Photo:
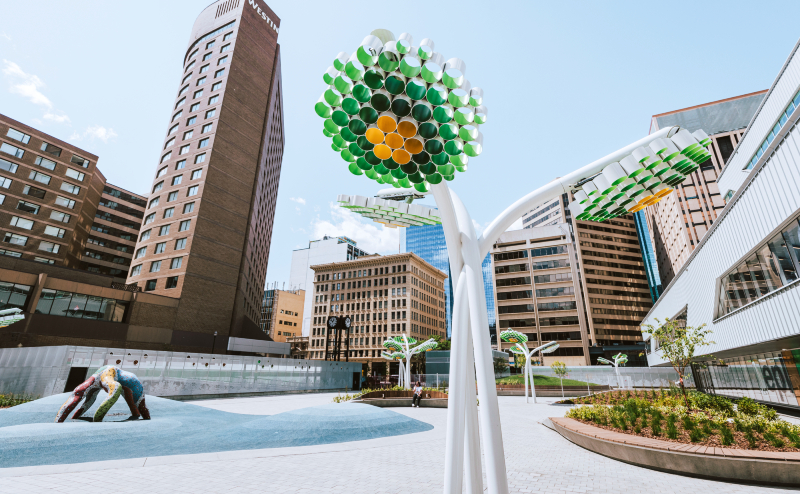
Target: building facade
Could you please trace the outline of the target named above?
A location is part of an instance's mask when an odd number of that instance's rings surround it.
[[[711,159],[705,162],[671,193],[656,204],[647,208],[643,211],[654,248],[662,286],[667,286],[714,222],[726,204],[717,182],[719,174],[741,139],[745,129],[765,95],[766,91],[752,93],[653,116],[651,120],[650,133],[662,128],[678,125],[691,132],[702,129],[712,138],[712,144],[709,148]]]
[[[261,317],[261,328],[273,341],[286,342],[288,338],[300,336],[302,328],[302,318],[305,295],[305,290],[293,290],[289,291],[276,289],[264,290],[264,296]]]
[[[293,250],[292,255],[289,286],[291,290],[305,290],[302,324],[302,335],[309,336],[311,331],[313,302],[313,285],[315,277],[314,271],[311,267],[315,265],[336,262],[344,262],[362,257],[369,254],[357,247],[357,242],[345,236],[332,237],[325,235],[322,239],[309,242],[308,248]]]
[[[259,323],[284,142],[280,53],[277,18],[263,0],[244,1],[218,0],[202,11],[192,28],[174,103],[170,111],[164,139],[128,282],[140,285],[146,292],[180,298],[178,324],[184,330],[201,335],[217,332],[232,337],[262,338]]]
[[[537,357],[539,363],[548,365],[557,360],[562,361],[569,365],[587,365],[589,361],[590,336],[583,306],[583,296],[580,286],[576,254],[568,224],[561,223],[553,225],[504,232],[494,245],[491,252],[494,277],[494,287],[492,296],[496,304],[499,332],[510,328],[527,335],[529,348],[533,348],[550,341],[556,341],[561,345],[555,352]],[[506,352],[513,344],[500,341],[500,348]]]
[[[378,362],[382,368],[386,360],[381,357],[381,352],[385,350],[381,343],[388,338],[405,334],[422,342],[433,336],[446,337],[445,292],[446,275],[413,253],[405,253],[385,256],[373,255],[349,261],[312,266],[314,272],[312,320],[309,348],[310,359],[326,359],[326,318],[331,315],[350,315],[353,322],[346,337],[349,341],[349,360],[364,363],[371,369],[373,363]],[[333,349],[328,346],[327,353]]]

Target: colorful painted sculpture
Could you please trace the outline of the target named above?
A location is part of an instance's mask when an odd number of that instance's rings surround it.
[[[150,415],[145,403],[145,393],[141,382],[134,374],[113,366],[104,366],[99,369],[91,376],[74,390],[72,395],[61,407],[56,418],[56,422],[64,422],[71,411],[84,399],[83,405],[73,414],[73,419],[78,419],[91,407],[96,399],[98,392],[102,389],[108,393],[108,397],[103,401],[93,417],[93,422],[100,422],[122,394],[129,408],[133,419],[143,418],[149,421]]]
[[[408,337],[405,333],[400,336],[392,337],[384,341],[382,345],[389,350],[395,351],[389,357],[397,359],[401,361],[401,372],[399,385],[407,389],[411,389],[411,357],[419,353],[432,350],[437,347],[438,343],[436,340],[430,339],[415,347],[410,348],[410,345],[415,345],[417,342],[416,338]],[[403,359],[405,359],[405,367],[403,368]]]

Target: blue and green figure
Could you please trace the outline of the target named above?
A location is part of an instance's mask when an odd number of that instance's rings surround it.
[[[61,407],[56,418],[56,422],[64,422],[71,411],[84,399],[84,402],[73,415],[73,419],[79,419],[94,403],[101,388],[108,393],[107,398],[103,401],[93,417],[93,422],[100,422],[122,394],[129,407],[133,419],[143,418],[149,421],[150,415],[145,403],[145,395],[141,381],[132,373],[113,366],[103,366],[73,391],[72,395]]]

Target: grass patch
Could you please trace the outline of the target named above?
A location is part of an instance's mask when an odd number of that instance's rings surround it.
[[[535,385],[540,386],[561,386],[561,381],[559,378],[550,376],[544,376],[534,375],[533,377]],[[496,383],[502,385],[511,385],[516,384],[520,385],[524,384],[524,375],[520,374],[502,378],[496,379]],[[562,381],[564,386],[587,386],[586,382],[566,378]]]

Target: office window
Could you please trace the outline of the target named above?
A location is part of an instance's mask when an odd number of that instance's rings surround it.
[[[219,96],[220,95],[215,95],[209,98],[208,106],[209,105],[211,105],[217,103]]]
[[[67,223],[71,220],[71,215],[58,211],[53,210],[50,215],[50,219],[62,222]]]
[[[218,78],[224,75],[225,71],[225,69],[224,68],[215,72],[215,78]]]
[[[28,237],[20,235],[7,232],[4,238],[4,242],[17,245],[24,246],[27,244]]]
[[[189,73],[183,78],[182,83],[185,83],[192,77],[193,73]]]
[[[7,137],[21,142],[25,144],[29,144],[30,136],[14,129],[10,127],[7,133]]]
[[[169,218],[173,216],[174,214],[174,207],[169,207],[171,208],[166,208],[164,211],[163,218]]]
[[[170,139],[165,143],[164,148],[165,149],[175,144],[175,139],[174,137]]]
[[[190,197],[196,195],[198,192],[198,186],[196,185],[188,188],[187,193],[187,197]]]
[[[201,89],[194,92],[193,99],[196,99],[202,97],[203,93],[203,89]]]
[[[0,205],[4,203],[5,199],[6,196],[2,194],[0,194]]]
[[[18,165],[0,158],[0,169],[7,171],[11,173],[15,173],[18,169]]]
[[[207,147],[209,142],[209,138],[204,138],[199,141],[198,148],[200,148]]]
[[[155,245],[154,254],[159,254],[165,252],[166,246],[166,242],[160,242]]]
[[[24,155],[24,150],[6,143],[2,143],[0,146],[0,151],[7,153],[18,158],[22,158]]]
[[[196,169],[198,170],[194,170],[191,175],[191,180],[194,180],[200,178],[202,175],[202,169]]]
[[[212,122],[208,124],[205,124],[202,128],[202,129],[201,133],[205,133],[211,131],[213,126]]]
[[[184,159],[185,160],[181,160],[176,163],[175,168],[177,170],[183,169],[185,166],[186,160]]]
[[[208,52],[203,56],[202,61],[208,61],[212,56],[213,55],[212,52]]]
[[[173,258],[171,261],[170,265],[170,269],[177,269],[181,267],[182,263],[182,257],[177,257],[179,258]]]
[[[179,92],[179,95],[177,96],[181,96],[185,94],[189,89],[189,85],[185,85]]]
[[[227,55],[220,58],[217,63],[218,66],[223,64],[227,63],[228,59],[228,57]]]
[[[185,132],[183,136],[183,140],[185,140],[189,139],[193,137],[193,130],[188,130],[190,131]]]
[[[60,188],[62,190],[69,193],[77,195],[80,194],[80,187],[66,182],[63,182]]]
[[[155,214],[157,213],[151,213],[145,217],[143,224],[146,225],[153,222],[155,218]]]
[[[67,177],[80,181],[83,181],[85,177],[85,174],[77,171],[70,168],[67,168],[66,173],[65,173]]]
[[[175,276],[173,277],[169,277],[166,279],[166,283],[165,288],[168,289],[173,289],[177,287],[178,282],[178,278],[179,277]]]
[[[48,175],[35,171],[32,170],[29,175],[29,179],[31,179],[40,182],[40,183],[49,184],[52,178]]]
[[[208,71],[209,69],[209,64],[202,66],[199,72],[200,73],[204,73]]]
[[[161,181],[154,185],[152,192],[155,193],[159,191],[163,188],[163,181]]]
[[[201,163],[205,161],[206,155],[204,152],[203,154],[196,155],[194,163],[197,164]]]
[[[200,105],[200,103],[193,103],[190,108],[190,112],[194,112],[198,110]]]
[[[189,203],[185,204],[184,205],[183,210],[183,214],[185,214],[190,213],[194,211],[194,202]]]
[[[23,218],[18,217],[13,215],[9,225],[24,229],[31,230],[34,225],[34,221]]]
[[[211,88],[211,92],[216,91],[220,89],[222,85],[222,82],[220,81],[215,83],[214,83]]]
[[[167,173],[168,169],[169,168],[165,166],[158,171],[156,179],[157,178],[159,178],[163,176]]]
[[[43,142],[40,148],[40,150],[48,153],[56,157],[60,157],[60,155],[62,151],[62,149],[54,145]]]
[[[222,46],[220,50],[220,53],[224,53],[230,50],[230,44],[225,44],[227,45]]]
[[[171,157],[172,151],[169,151],[162,156],[161,163],[162,163],[170,159]]]
[[[38,198],[39,199],[44,199],[46,195],[46,191],[29,185],[26,185],[23,190],[23,194]]]
[[[88,168],[90,162],[86,159],[76,155],[73,155],[70,161],[73,163],[78,165],[84,168]]]
[[[181,232],[189,230],[191,224],[191,220],[185,220],[180,222],[179,228],[179,232]]]
[[[180,148],[179,155],[183,155],[188,153],[190,148],[190,145],[186,144],[188,145],[185,145]]]
[[[170,202],[176,200],[178,192],[176,191],[172,191],[174,192],[170,192],[167,198],[167,202]]]
[[[188,117],[186,125],[189,126],[193,125],[196,121],[197,117],[195,116],[193,116],[189,118]]]
[[[185,248],[187,239],[186,238],[182,238],[177,240],[176,241],[174,250],[181,250]]]
[[[176,124],[170,128],[168,132],[168,135],[170,135],[176,132],[179,127],[179,124]]]
[[[43,167],[49,170],[54,170],[57,164],[53,161],[42,157],[36,157],[35,162],[35,164]]]
[[[195,60],[192,60],[190,64],[187,66],[185,70],[190,70],[195,66],[196,62]]]
[[[55,203],[57,205],[68,208],[73,209],[75,205],[75,201],[61,196],[57,196]]]
[[[161,263],[161,261],[153,261],[150,266],[150,270],[149,270],[151,273],[160,271]]]
[[[145,291],[152,291],[156,289],[156,286],[157,280],[148,280],[146,283],[145,287]]]
[[[18,258],[22,257],[22,254],[14,251],[12,251],[5,249],[0,249],[0,255],[4,255]]]
[[[206,44],[206,49],[211,49],[215,44],[215,40],[212,41]]]
[[[149,229],[145,231],[140,235],[140,241],[144,241],[149,239],[151,235],[151,229]]]
[[[141,265],[137,265],[132,268],[130,274],[131,277],[139,275],[141,272]]]
[[[173,115],[172,121],[174,122],[177,119],[181,117],[182,113],[182,110],[181,110],[177,112]]]
[[[48,226],[45,226],[44,234],[47,235],[53,236],[59,238],[63,238],[65,234],[65,230],[63,229],[47,225]]]
[[[61,245],[46,241],[41,241],[40,243],[39,250],[40,250],[51,253],[58,253]]]
[[[147,247],[142,247],[136,251],[135,258],[136,259],[138,259],[145,256]]]
[[[175,110],[176,109],[181,106],[186,102],[186,98],[184,97],[183,97],[179,100],[178,100],[175,106]]]
[[[223,42],[228,40],[232,38],[233,32],[228,32],[230,33],[225,34],[222,39]]]
[[[18,201],[17,209],[25,212],[34,214],[38,214],[39,210],[40,210],[40,206],[36,204],[24,201]]]
[[[196,86],[199,86],[205,83],[206,79],[206,76],[202,76],[204,77],[199,78],[196,83]]]
[[[181,183],[182,181],[182,175],[178,175],[178,176],[173,177],[172,182],[172,186],[177,185]]]
[[[216,109],[213,109],[206,112],[205,117],[207,119],[214,117],[216,113]]]
[[[160,197],[157,197],[152,200],[151,201],[148,207],[148,208],[152,208],[158,205]]]
[[[160,227],[159,232],[159,236],[163,236],[169,234],[170,229],[170,225],[164,225]]]

